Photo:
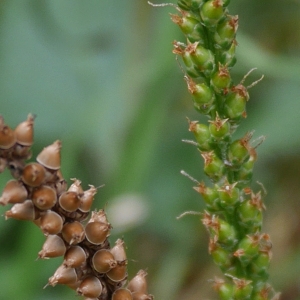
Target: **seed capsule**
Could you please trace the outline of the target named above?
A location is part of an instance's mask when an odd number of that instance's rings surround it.
[[[153,300],[153,296],[152,295],[148,295],[140,292],[136,292],[132,293],[133,300]]]
[[[102,273],[106,273],[110,270],[115,267],[117,263],[113,255],[109,250],[105,249],[100,249],[102,250],[98,250],[94,255],[92,259],[92,263],[93,267],[97,272]]]
[[[76,268],[81,266],[86,260],[87,256],[84,250],[79,246],[71,246],[68,250],[65,255],[63,264],[68,267]]]
[[[50,234],[56,234],[60,233],[63,227],[63,220],[61,216],[55,212],[50,210],[49,210],[42,214],[40,221],[40,227],[42,231],[46,236]]]
[[[24,183],[30,186],[35,187],[39,186],[44,182],[45,176],[45,170],[43,166],[37,163],[29,163],[24,167],[21,178]]]
[[[64,239],[68,244],[73,245],[80,243],[84,239],[85,235],[84,227],[83,226],[80,222],[76,221],[73,221],[75,222],[65,224],[63,227],[62,231],[62,235]]]
[[[112,300],[131,300],[133,299],[132,296],[131,292],[127,289],[125,288],[121,288],[117,290],[113,293],[112,298]]]
[[[127,288],[132,292],[139,292],[145,294],[147,294],[147,282],[145,278],[147,275],[146,271],[142,270],[140,270],[134,278],[129,281]]]
[[[93,276],[88,276],[82,281],[77,291],[78,294],[83,296],[92,298],[96,298],[100,296],[102,292],[102,286],[100,281],[97,277]]]
[[[62,193],[58,200],[59,204],[65,211],[70,212],[76,211],[79,208],[80,204],[80,200],[77,193],[73,191],[69,191]]]
[[[44,148],[39,154],[36,159],[37,161],[45,167],[52,170],[58,170],[60,167],[60,156],[61,142],[58,140],[52,144]]]
[[[86,225],[85,230],[86,237],[89,242],[96,245],[102,244],[110,234],[110,225],[100,222],[91,222]]]
[[[57,257],[64,255],[66,251],[66,247],[64,242],[61,237],[60,237],[56,235],[48,235],[46,240],[43,245],[42,250],[38,253],[38,257],[42,259]]]
[[[11,128],[6,125],[5,126],[4,120],[2,116],[0,116],[0,149],[8,149],[12,147],[15,143],[16,142],[16,138],[14,132]]]
[[[83,191],[81,184],[81,181],[75,178],[70,179],[73,181],[73,182],[69,188],[68,191],[76,192],[79,196],[82,196],[84,192]]]
[[[5,219],[12,218],[19,220],[34,220],[35,218],[35,211],[34,206],[31,200],[27,200],[22,203],[17,203],[13,205],[10,211],[5,212]]]
[[[116,242],[114,247],[110,250],[113,255],[115,260],[118,262],[122,262],[126,261],[127,258],[124,245],[124,241],[122,239],[118,239]]]
[[[83,195],[80,199],[80,203],[79,210],[81,210],[83,212],[89,212],[91,208],[94,199],[94,195],[97,193],[97,189],[92,185],[90,185],[90,189],[86,190]]]
[[[53,276],[49,278],[48,284],[45,286],[49,285],[54,286],[57,284],[75,284],[77,280],[77,276],[76,272],[74,268],[70,268],[66,267],[63,265],[61,265],[55,272]]]
[[[27,197],[28,194],[26,189],[22,183],[22,182],[15,180],[9,180],[5,186],[1,197],[0,200],[0,204],[2,205],[6,205],[9,203],[21,203],[25,201]]]
[[[127,269],[125,261],[124,263],[119,263],[113,268],[108,272],[106,274],[109,279],[114,282],[119,282],[125,279],[127,275]]]
[[[54,189],[50,187],[45,185],[46,186],[42,186],[34,190],[32,196],[32,200],[36,207],[37,207],[42,210],[46,210],[52,208],[55,204],[57,200],[57,196],[55,191]]]
[[[15,134],[17,143],[23,146],[31,146],[33,143],[33,130],[34,116],[30,114],[29,114],[26,121],[23,122],[18,125],[15,129]]]

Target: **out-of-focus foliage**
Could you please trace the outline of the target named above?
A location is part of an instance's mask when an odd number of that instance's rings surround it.
[[[178,173],[183,168],[198,180],[202,180],[202,159],[194,147],[180,140],[193,138],[187,130],[186,115],[192,120],[195,115],[182,75],[171,52],[173,39],[183,40],[179,30],[169,19],[168,12],[174,12],[174,8],[153,8],[144,0],[108,1],[54,0],[50,1],[30,0],[2,0],[0,8],[0,83],[1,101],[0,112],[12,127],[24,120],[29,112],[36,114],[34,156],[45,146],[57,139],[63,140],[62,169],[65,178],[77,177],[82,180],[84,186],[105,184],[96,197],[95,208],[105,207],[115,232],[110,238],[113,244],[117,237],[123,236],[127,245],[130,278],[141,268],[147,268],[150,292],[159,300],[176,299],[192,300],[216,297],[208,280],[220,272],[212,265],[207,253],[207,237],[198,216],[190,216],[177,221],[176,216],[187,210],[203,210],[202,198],[192,190],[193,183]],[[300,266],[299,219],[299,189],[300,143],[299,133],[300,91],[300,1],[232,0],[230,12],[239,16],[237,64],[234,69],[237,83],[250,68],[259,68],[246,80],[250,84],[264,73],[265,79],[251,90],[248,106],[248,117],[237,133],[240,137],[248,130],[255,129],[255,136],[266,135],[267,139],[258,149],[259,155],[255,170],[255,179],[263,182],[268,192],[265,231],[271,234],[274,247],[272,266],[270,272],[273,285],[283,292],[282,300],[296,299],[300,297],[298,277]],[[52,299],[75,299],[75,292],[61,286],[42,288],[62,260],[35,261],[44,239],[38,228],[30,223],[4,219],[0,219],[0,277],[1,299],[31,300]],[[0,176],[0,189],[11,176],[6,172]],[[6,208],[1,208],[2,215]]]

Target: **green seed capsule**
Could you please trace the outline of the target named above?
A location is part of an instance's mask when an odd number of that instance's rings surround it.
[[[189,52],[193,61],[197,66],[200,71],[203,72],[205,76],[210,76],[215,66],[214,56],[212,52],[208,49],[204,48],[203,46],[199,45],[199,42],[194,42],[196,43],[190,44],[186,47],[185,51]]]
[[[189,11],[190,10],[195,11],[193,10],[198,10],[200,6],[203,2],[203,0],[178,0],[178,5],[181,9]]]
[[[238,16],[227,16],[227,18],[218,24],[214,35],[214,39],[215,41],[218,45],[220,47],[224,50],[228,50],[231,46],[235,38],[237,29],[238,27]]]
[[[212,180],[217,181],[224,175],[225,169],[224,163],[223,163],[221,159],[217,157],[213,151],[209,151],[211,152],[202,152],[201,155],[204,159],[204,171]]]
[[[211,79],[211,84],[214,89],[217,93],[221,93],[224,89],[228,89],[231,85],[232,81],[227,66],[225,66],[219,63],[218,70],[212,74]]]
[[[198,148],[202,151],[207,151],[211,150],[211,146],[212,140],[210,132],[208,126],[204,124],[199,124],[198,121],[189,121],[189,131],[193,132],[194,135],[198,144]]]
[[[174,14],[170,14],[171,18],[171,19],[174,23],[178,25],[184,34],[188,34],[193,32],[194,28],[199,22],[200,21],[194,18],[189,14],[188,13],[184,13],[182,17]]]
[[[231,252],[223,248],[214,241],[212,240],[210,240],[209,249],[209,253],[211,254],[213,259],[215,263],[216,264],[220,267],[222,271],[226,271],[230,268],[231,268],[233,262],[232,261],[232,257]]]
[[[242,117],[246,117],[246,103],[249,99],[249,95],[246,88],[242,85],[239,84],[231,89],[225,100],[224,107],[224,111],[226,116],[236,123],[239,122]]]
[[[251,272],[251,274],[255,275],[259,277],[263,280],[267,280],[268,276],[268,272],[267,271],[269,267],[270,263],[271,257],[270,253],[266,252],[259,252],[258,256],[252,261],[250,266]]]
[[[232,284],[227,283],[223,280],[218,278],[216,278],[213,285],[214,288],[218,293],[221,300],[229,300],[234,298],[232,298],[233,292],[233,288]]]
[[[211,135],[216,141],[225,140],[230,137],[230,125],[228,121],[228,119],[221,119],[217,113],[215,120],[213,121],[209,121],[209,130],[211,134]]]
[[[244,279],[240,279],[236,278],[237,279],[233,279],[233,280],[235,284],[234,286],[233,299],[238,300],[250,300],[251,298],[252,288],[253,290],[252,282],[249,280]]]
[[[206,203],[207,207],[207,209],[211,211],[215,211],[220,209],[219,204],[219,196],[218,192],[216,188],[212,188],[205,186],[204,182],[202,182],[196,187],[194,187],[195,190],[202,195],[203,198]]]
[[[236,204],[239,200],[240,193],[238,188],[236,187],[235,187],[237,183],[232,184],[226,183],[218,190],[219,194],[220,201],[220,205],[226,208],[226,207],[231,206]]]
[[[220,54],[220,63],[224,64],[222,65],[227,65],[228,67],[232,67],[234,66],[236,62],[236,58],[235,53],[237,43],[234,39],[230,47],[227,51],[222,51]]]
[[[206,2],[205,2],[201,8],[200,13],[200,15],[205,25],[209,28],[215,28],[218,22],[223,18],[225,14],[224,15],[223,1],[221,0],[210,0]]]

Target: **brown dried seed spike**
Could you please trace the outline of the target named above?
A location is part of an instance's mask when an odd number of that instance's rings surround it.
[[[97,192],[97,188],[96,188],[92,185],[90,185],[90,189],[86,190],[83,195],[80,199],[80,203],[79,210],[81,210],[83,212],[89,212],[89,211],[91,208],[94,198],[94,196]]]
[[[37,187],[41,185],[44,182],[46,173],[44,167],[41,165],[37,163],[29,163],[24,167],[21,178],[24,183],[28,185],[33,187]]]
[[[143,270],[140,270],[134,278],[132,278],[128,284],[127,288],[132,292],[138,292],[142,293],[147,294],[147,282],[145,277],[147,276],[147,272]]]
[[[115,246],[111,249],[111,253],[112,253],[114,257],[117,262],[121,262],[126,261],[127,258],[124,245],[124,241],[122,239],[118,239],[115,243]]]
[[[64,255],[66,251],[66,247],[64,241],[59,236],[55,235],[48,235],[46,240],[43,245],[42,249],[38,254],[38,258],[45,259],[49,258],[58,257]]]
[[[2,116],[0,116],[0,149],[8,149],[12,147],[16,142],[16,138],[14,132],[11,128],[6,125],[5,126],[4,120]]]
[[[98,250],[94,255],[92,259],[92,265],[95,270],[100,273],[106,273],[117,265],[117,263],[115,260],[113,255],[109,250],[105,249],[100,249],[102,250]]]
[[[63,220],[61,216],[55,212],[51,210],[47,210],[47,211],[43,213],[40,219],[40,227],[42,231],[46,236],[50,234],[52,234],[51,235],[60,233],[63,227]]]
[[[86,260],[87,256],[84,250],[79,246],[71,246],[68,250],[65,255],[63,264],[68,267],[71,267],[76,268],[81,266]]]
[[[96,245],[102,244],[110,234],[110,225],[105,224],[107,223],[97,222],[91,222],[86,225],[85,230],[86,237],[89,242]]]
[[[77,276],[76,272],[74,268],[70,268],[66,267],[63,265],[61,265],[55,272],[53,276],[49,278],[48,284],[45,287],[48,285],[54,286],[57,284],[75,284],[77,280]]]
[[[18,125],[15,129],[15,134],[17,143],[24,146],[31,146],[33,143],[33,132],[34,116],[31,114],[29,114],[26,121],[23,122]]]
[[[68,223],[63,226],[62,233],[63,238],[68,244],[73,245],[80,243],[85,237],[85,233],[83,225],[79,222],[77,221],[75,221],[71,223]]]
[[[39,154],[36,159],[39,163],[43,165],[43,166],[52,170],[56,170],[60,169],[60,156],[61,142],[58,140],[52,144],[44,148]]]
[[[127,289],[125,288],[121,288],[117,290],[113,293],[112,298],[112,300],[133,300],[131,292]]]
[[[63,193],[62,193],[60,197],[59,198],[59,204],[65,211],[70,212],[76,211],[79,208],[80,204],[80,200],[77,193],[73,191],[68,191]]]
[[[100,296],[102,292],[102,286],[100,281],[97,277],[93,276],[88,276],[82,281],[77,291],[78,294],[83,296],[92,298],[96,298]]]
[[[57,198],[56,191],[52,188],[49,186],[45,186],[42,186],[34,190],[32,194],[32,200],[35,206],[42,210],[46,210],[52,208],[55,204],[57,200]]]
[[[31,221],[35,219],[35,211],[34,206],[31,200],[27,200],[22,203],[18,203],[13,206],[10,211],[5,212],[5,219],[12,218],[19,220],[31,220]]]
[[[21,203],[25,201],[28,195],[27,191],[22,182],[15,180],[9,180],[6,184],[3,190],[2,196],[0,198],[0,204],[2,205],[6,205],[9,203],[13,204],[16,203]]]

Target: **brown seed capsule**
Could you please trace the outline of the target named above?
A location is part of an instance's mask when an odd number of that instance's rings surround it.
[[[132,296],[131,292],[127,289],[125,288],[121,288],[117,290],[113,293],[112,298],[112,300],[131,300],[133,299]]]
[[[74,221],[75,222],[65,224],[63,227],[62,231],[62,235],[64,239],[68,244],[73,245],[80,243],[84,239],[85,235],[84,227],[83,226],[80,222]]]
[[[88,185],[90,186],[90,189],[86,190],[80,199],[80,203],[79,210],[81,210],[83,212],[89,212],[91,208],[94,199],[94,195],[97,193],[97,189],[92,185]]]
[[[90,222],[100,222],[104,223],[109,224],[107,218],[105,211],[102,209],[101,209],[97,212],[98,211],[93,211],[91,215],[91,217],[89,221]]]
[[[133,299],[134,300],[153,300],[153,296],[152,295],[148,295],[140,292],[134,292],[132,293]]]
[[[146,278],[147,274],[146,271],[142,270],[140,270],[134,278],[132,278],[128,284],[127,288],[132,292],[139,292],[145,294],[147,294],[147,282],[145,276]]]
[[[22,203],[17,203],[13,205],[10,211],[5,212],[5,219],[12,218],[19,220],[34,220],[35,218],[35,211],[34,206],[31,200],[27,200]]]
[[[79,208],[80,204],[80,200],[77,193],[73,191],[69,191],[62,193],[58,200],[59,204],[65,211],[70,212],[76,211]]]
[[[110,226],[104,223],[100,222],[91,222],[86,225],[85,230],[86,237],[89,242],[96,245],[102,244],[110,234]]]
[[[12,147],[16,142],[16,138],[14,132],[9,126],[5,125],[4,120],[2,116],[0,116],[0,149],[8,149]]]
[[[117,239],[116,243],[115,241],[115,246],[110,250],[114,257],[117,262],[121,262],[126,261],[127,258],[124,245],[124,241],[121,239]]]
[[[15,134],[17,143],[24,146],[31,146],[33,143],[33,130],[34,116],[30,114],[29,114],[26,121],[23,122],[18,125],[15,129]]]
[[[35,206],[42,210],[46,210],[52,208],[55,204],[57,200],[57,198],[56,191],[52,188],[49,186],[44,185],[34,190],[31,197],[33,202]]]
[[[55,212],[51,210],[47,210],[46,212],[42,213],[40,221],[40,227],[42,231],[46,236],[50,234],[52,235],[57,234],[61,232],[63,227],[63,220],[61,216]]]
[[[68,267],[71,267],[76,268],[81,266],[86,260],[87,256],[85,251],[79,246],[71,246],[68,250],[65,255],[63,264]]]
[[[126,263],[118,263],[117,265],[108,272],[106,274],[109,279],[114,282],[118,282],[123,280],[126,278],[127,274],[127,270]]]
[[[24,167],[21,178],[24,183],[30,186],[35,187],[39,186],[44,182],[45,178],[45,170],[43,166],[38,163],[29,163]]]
[[[77,276],[76,272],[74,268],[70,268],[66,267],[63,265],[61,265],[55,272],[53,276],[49,278],[48,284],[45,286],[49,285],[54,286],[57,284],[64,284],[71,285],[76,283],[77,281]]]
[[[106,273],[111,269],[115,267],[117,263],[115,260],[113,255],[109,250],[105,249],[100,249],[102,250],[98,250],[94,255],[92,259],[92,265],[95,270],[100,273]]]
[[[9,203],[13,204],[14,203],[21,203],[25,201],[27,197],[28,194],[26,189],[23,184],[23,183],[17,180],[9,180],[5,186],[3,190],[2,196],[0,198],[0,204],[2,205],[6,205]]]
[[[77,291],[78,294],[83,296],[92,298],[96,298],[100,296],[102,292],[102,286],[100,281],[97,277],[93,276],[88,276],[82,281]]]
[[[73,182],[69,188],[68,191],[76,192],[80,198],[82,196],[84,192],[81,185],[81,181],[75,178],[71,178],[71,179]]]
[[[45,167],[52,170],[58,170],[60,167],[60,156],[61,142],[58,140],[52,144],[44,148],[39,154],[36,159],[37,161]]]
[[[60,237],[56,235],[48,235],[46,240],[43,245],[42,249],[38,254],[38,258],[45,259],[49,258],[58,257],[64,255],[66,251],[66,247],[64,242],[61,237]]]

